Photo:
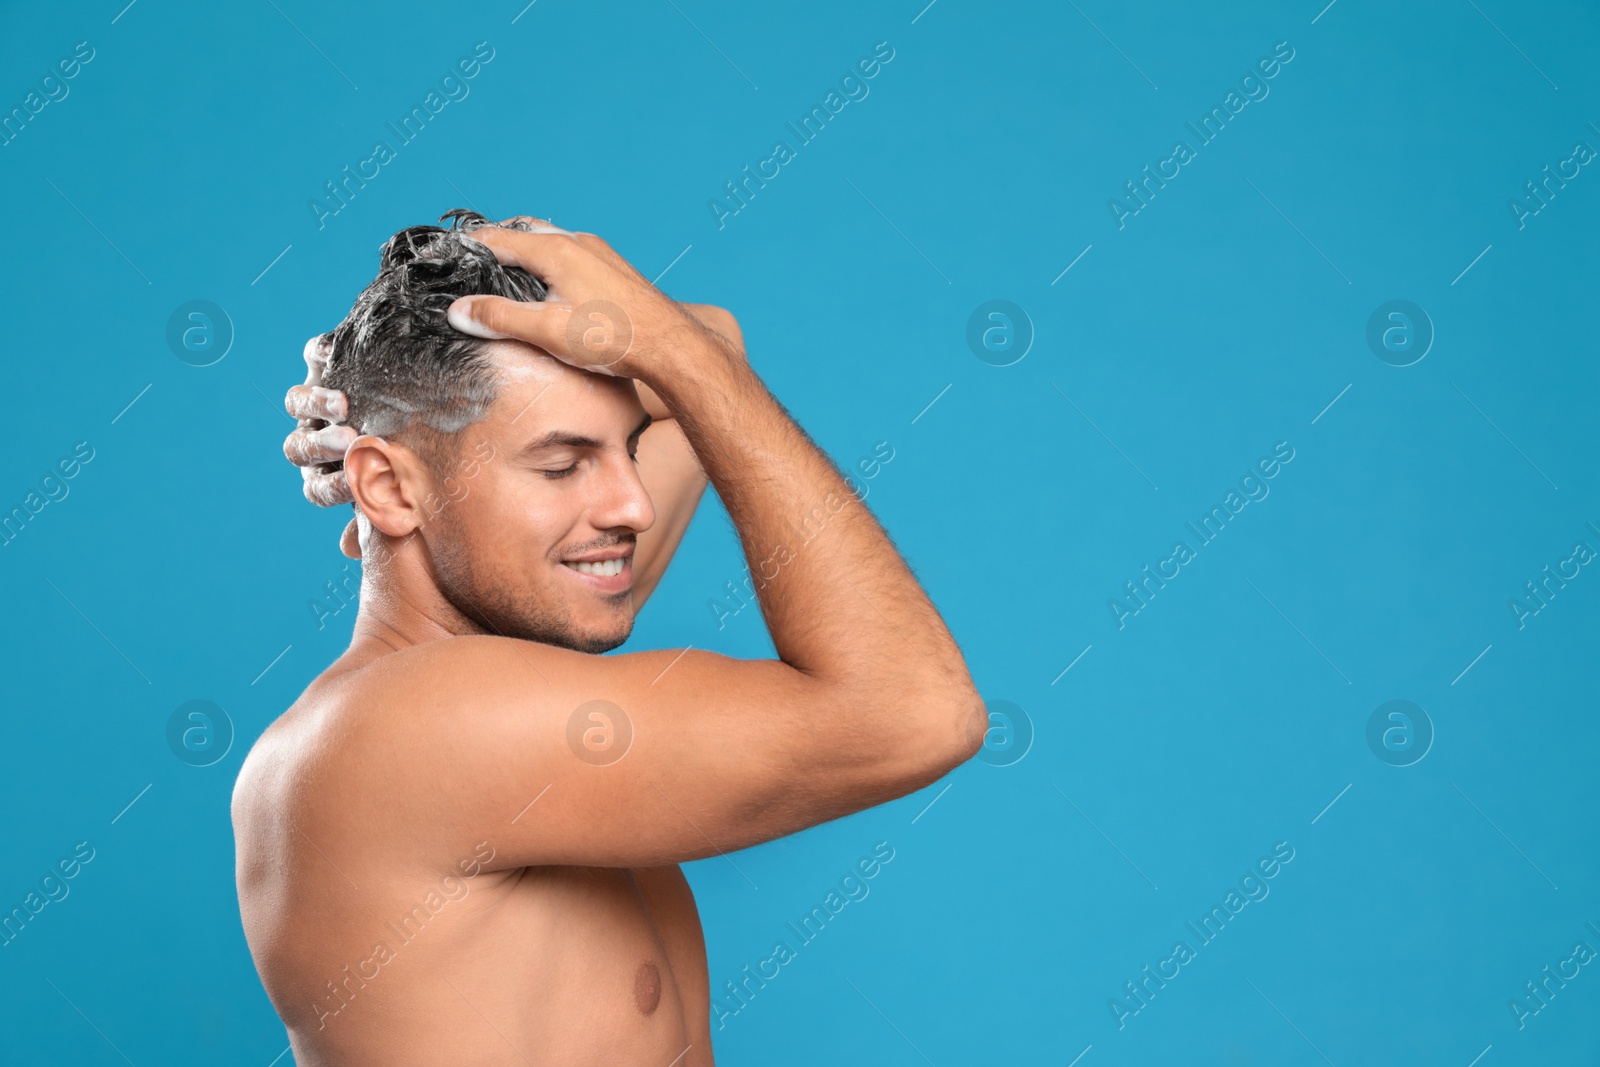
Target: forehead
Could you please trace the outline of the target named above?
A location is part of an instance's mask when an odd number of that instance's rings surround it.
[[[543,383],[553,383],[565,377],[593,377],[564,363],[535,346],[514,340],[492,340],[485,342],[489,361],[500,370],[502,377],[509,383],[536,381]]]
[[[528,431],[560,421],[569,422],[575,419],[590,421],[600,417],[631,419],[643,411],[631,379],[582,371],[527,343],[509,340],[488,341],[489,360],[498,370],[502,384],[490,418],[514,425],[518,431]]]

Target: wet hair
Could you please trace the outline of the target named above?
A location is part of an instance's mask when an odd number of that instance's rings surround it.
[[[381,246],[379,272],[356,299],[350,312],[334,331],[322,385],[344,391],[348,399],[347,426],[410,446],[436,474],[442,475],[455,454],[459,431],[482,418],[498,393],[500,378],[489,358],[489,342],[457,332],[446,320],[447,308],[460,296],[486,294],[527,301],[543,301],[549,288],[543,280],[515,266],[501,265],[487,246],[462,238],[491,221],[476,212],[455,208],[439,218],[450,227],[422,225],[402,229]],[[506,226],[525,230],[533,223],[516,221]]]

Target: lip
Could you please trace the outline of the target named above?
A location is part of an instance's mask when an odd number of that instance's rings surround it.
[[[630,557],[634,554],[635,546],[629,544],[616,546],[581,557],[570,557],[561,562],[600,562],[620,558]]]
[[[596,592],[613,594],[623,592],[631,588],[633,581],[632,551],[619,555],[615,554],[598,556],[592,559],[577,560],[573,562],[593,562],[597,560],[623,558],[623,568],[617,575],[606,577],[582,573],[563,563],[557,563],[558,567],[569,576],[584,583]]]

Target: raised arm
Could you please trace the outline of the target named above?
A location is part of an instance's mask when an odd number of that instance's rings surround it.
[[[653,420],[638,445],[639,476],[651,498],[656,512],[656,523],[638,535],[633,563],[635,578],[632,600],[637,611],[656,588],[692,519],[709,481],[671,408],[646,382],[638,381],[635,386],[642,404]],[[743,336],[733,315],[724,309],[710,305],[682,304],[699,322],[721,334],[740,358],[744,357]]]
[[[753,570],[769,579],[759,597],[779,659],[742,660],[699,649],[594,656],[542,644],[492,637],[464,637],[424,644],[394,655],[367,703],[403,708],[403,713],[363,716],[347,738],[353,752],[382,751],[384,760],[353,760],[367,780],[350,782],[350,792],[431,855],[453,856],[463,844],[491,840],[500,868],[539,864],[648,866],[699,858],[758,843],[889,800],[930,784],[979,750],[987,716],[950,631],[874,516],[744,360],[591,235],[480,230],[476,235],[504,261],[554,279],[563,300],[537,304],[473,297],[452,307],[451,323],[477,335],[515,337],[584,369],[630,376],[646,383],[669,405],[734,521]],[[604,299],[627,316],[632,346],[625,351],[571,348],[567,327],[575,306]],[[802,547],[794,531],[808,526],[814,533]]]

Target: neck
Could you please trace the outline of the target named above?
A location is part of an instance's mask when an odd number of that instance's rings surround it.
[[[379,535],[363,547],[363,577],[350,648],[346,655],[356,654],[365,660],[373,656],[451,637],[490,632],[458,611],[441,594],[423,548],[415,535],[400,539]]]

